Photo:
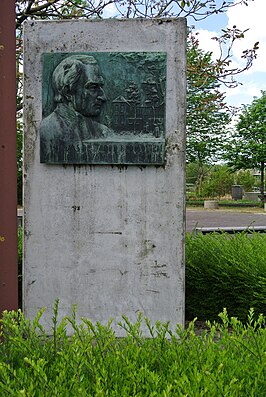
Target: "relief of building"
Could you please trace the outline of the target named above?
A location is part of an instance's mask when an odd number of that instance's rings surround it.
[[[138,134],[147,134],[156,138],[162,137],[163,133],[164,119],[164,99],[159,95],[159,91],[155,82],[144,82],[142,85],[142,89],[140,92],[134,83],[130,83],[129,87],[126,91],[126,96],[120,95],[112,101],[112,109],[113,113],[112,122],[112,128],[116,131],[121,133]]]

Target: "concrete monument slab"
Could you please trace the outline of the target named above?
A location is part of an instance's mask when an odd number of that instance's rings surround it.
[[[186,81],[185,73],[186,22],[183,18],[176,20],[163,20],[31,21],[24,23],[24,105],[25,131],[24,154],[24,200],[25,218],[23,298],[26,317],[33,318],[41,307],[48,307],[42,319],[45,326],[51,325],[52,309],[56,298],[60,299],[59,318],[72,313],[72,305],[76,303],[78,316],[105,323],[112,317],[117,335],[123,333],[117,325],[124,313],[133,323],[141,312],[154,323],[158,320],[165,322],[170,320],[173,328],[178,323],[184,324],[184,280],[185,114]]]

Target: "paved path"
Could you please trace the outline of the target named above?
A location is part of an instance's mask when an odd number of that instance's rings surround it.
[[[259,209],[253,210],[232,210],[234,209],[224,210],[219,209],[217,210],[206,210],[202,208],[198,209],[192,208],[187,208],[186,213],[186,228],[188,232],[192,232],[195,227],[218,227],[245,226],[266,226],[266,212],[260,211]]]

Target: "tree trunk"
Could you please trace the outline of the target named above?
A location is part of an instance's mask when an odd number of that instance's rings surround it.
[[[196,184],[197,184],[197,192],[199,196],[201,195],[203,182],[205,174],[204,172],[204,168],[202,164],[200,163],[198,172],[198,176]]]
[[[260,178],[260,196],[262,204],[264,204],[264,168],[265,164],[263,160],[260,164],[260,175],[261,173]]]

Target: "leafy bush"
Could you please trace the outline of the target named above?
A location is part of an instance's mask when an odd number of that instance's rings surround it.
[[[234,179],[232,174],[227,166],[215,166],[211,168],[208,176],[205,180],[202,187],[201,196],[204,197],[222,197],[232,192],[231,191]]]
[[[230,200],[222,199],[218,201],[218,206],[221,207],[236,207],[234,208],[241,207],[257,207],[262,208],[261,202],[257,202],[248,200]],[[188,193],[187,195],[186,200],[186,205],[189,206],[204,206],[204,200],[202,199],[198,199],[194,196],[195,197],[191,197]]]
[[[248,170],[240,170],[234,174],[235,176],[235,183],[238,185],[242,185],[245,191],[253,191],[253,189],[256,184],[256,179],[252,173]]]
[[[199,185],[201,180],[204,180],[205,177],[208,173],[210,166],[206,164],[202,164],[198,162],[190,162],[186,164],[186,181],[188,184]]]
[[[98,323],[94,325],[88,320],[84,319],[81,325],[77,325],[74,310],[72,318],[65,317],[59,325],[57,322],[58,301],[54,310],[52,337],[48,337],[40,323],[42,310],[32,322],[26,320],[21,312],[5,312],[1,321],[2,333],[2,341],[0,345],[0,396],[41,397],[45,396],[62,397],[108,396],[112,397],[123,396],[229,396],[264,396],[266,387],[266,339],[265,318],[261,314],[256,320],[251,309],[246,326],[235,318],[229,318],[225,310],[220,315],[221,324],[208,322],[208,330],[200,336],[196,335],[193,321],[185,331],[178,326],[175,333],[170,332],[167,325],[158,323],[153,328],[148,319],[139,318],[136,324],[131,324],[125,316],[121,324],[127,334],[125,338],[116,338],[110,323],[107,327]],[[141,328],[145,325],[150,329],[150,338],[142,338]],[[69,338],[65,332],[67,323],[72,325],[73,335]]]
[[[256,313],[266,312],[266,234],[255,234],[249,235],[244,232],[231,235],[214,233],[206,235],[192,233],[187,235],[186,242],[186,319],[193,319],[196,315],[200,320],[212,319],[216,318],[216,314],[226,307],[233,316],[244,319],[246,315],[246,308],[250,306],[254,308]]]

